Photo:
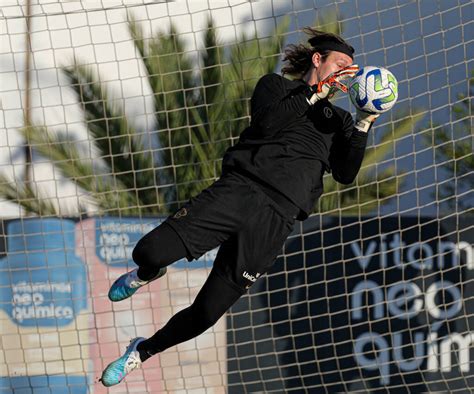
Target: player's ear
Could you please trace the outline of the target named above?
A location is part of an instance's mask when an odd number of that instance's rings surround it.
[[[319,52],[315,52],[312,56],[312,62],[314,66],[316,68],[320,66],[321,60],[321,54]]]

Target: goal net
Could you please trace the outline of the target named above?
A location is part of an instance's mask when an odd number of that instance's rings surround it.
[[[167,275],[121,303],[111,304],[106,295],[115,278],[136,266],[130,257],[137,240],[220,176],[221,157],[250,123],[250,96],[261,75],[280,72],[285,45],[307,42],[302,28],[311,26],[342,35],[356,49],[355,64],[387,67],[398,79],[399,99],[394,109],[381,115],[372,131],[362,168],[355,182],[344,187],[325,174],[325,191],[308,220],[297,223],[271,271],[257,281],[214,327],[198,337],[153,357],[117,387],[118,392],[242,393],[247,392],[466,392],[474,389],[474,281],[474,165],[471,99],[473,70],[472,4],[469,0],[441,1],[382,0],[345,2],[328,0],[262,1],[222,0],[193,1],[101,0],[94,1],[2,0],[0,12],[0,393],[104,393],[108,390],[97,381],[106,365],[120,356],[131,338],[151,335],[194,299],[212,266],[216,249],[193,262],[179,261],[170,267]],[[335,104],[355,113],[347,96],[336,97]]]

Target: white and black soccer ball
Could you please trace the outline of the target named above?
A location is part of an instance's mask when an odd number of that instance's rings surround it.
[[[394,75],[388,70],[382,67],[366,66],[359,70],[349,84],[349,93],[352,103],[359,109],[365,112],[372,113],[382,113],[391,109],[396,103],[398,96],[398,83]]]

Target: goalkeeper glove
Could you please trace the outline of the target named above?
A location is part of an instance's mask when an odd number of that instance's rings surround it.
[[[339,90],[345,93],[349,92],[347,86],[340,81],[345,79],[349,79],[353,78],[359,69],[358,65],[351,65],[331,74],[323,80],[317,84],[310,86],[307,96],[307,100],[310,105],[314,105],[318,101],[324,99],[331,99]]]
[[[367,133],[368,132],[375,121],[380,115],[381,114],[374,113],[370,113],[356,109],[356,117],[355,128],[360,131],[363,132]]]

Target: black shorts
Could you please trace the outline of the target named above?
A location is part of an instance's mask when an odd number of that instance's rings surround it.
[[[240,174],[234,173],[227,173],[209,187],[193,198],[174,214],[167,218],[166,223],[172,226],[182,239],[189,252],[189,260],[198,258],[208,251],[220,246],[214,265],[216,272],[238,290],[243,293],[263,274],[272,266],[286,239],[293,229],[295,215],[290,214],[283,209],[273,200],[253,181]]]

